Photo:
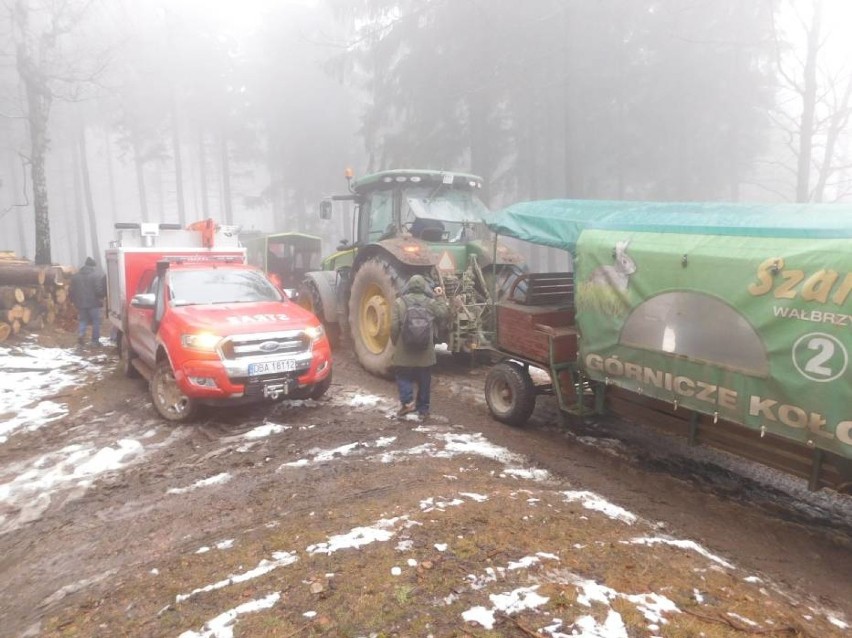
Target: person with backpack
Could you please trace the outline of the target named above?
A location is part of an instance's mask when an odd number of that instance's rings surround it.
[[[439,324],[448,318],[449,309],[440,287],[430,290],[425,278],[420,275],[413,275],[404,287],[402,295],[397,298],[392,306],[391,329],[391,340],[395,347],[392,359],[401,404],[397,416],[404,416],[416,411],[422,419],[428,417],[430,408],[431,373],[436,361],[434,338]],[[414,394],[416,385],[416,399]]]
[[[86,342],[86,333],[90,323],[92,327],[92,346],[100,347],[100,331],[101,315],[105,293],[105,276],[96,268],[97,264],[91,257],[87,257],[84,266],[71,277],[69,296],[72,303],[77,309],[79,318],[78,331],[78,345],[83,346]]]

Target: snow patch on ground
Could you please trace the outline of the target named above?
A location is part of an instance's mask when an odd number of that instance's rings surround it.
[[[499,612],[507,614],[517,613],[527,609],[534,609],[549,602],[549,598],[541,596],[537,592],[538,586],[519,588],[508,592],[488,595],[492,604],[491,608],[476,606],[462,613],[463,619],[467,622],[476,622],[486,629],[492,629],[495,622],[495,614]]]
[[[219,615],[205,623],[200,632],[188,631],[181,633],[179,638],[233,638],[233,627],[238,616],[270,608],[279,600],[280,594],[276,592],[261,599],[256,599],[242,604]]]
[[[182,494],[190,492],[200,488],[227,483],[231,480],[232,476],[228,473],[222,473],[197,481],[190,486],[178,488],[171,488],[167,490],[167,494]]]
[[[629,525],[633,524],[639,519],[636,515],[622,508],[607,501],[595,493],[587,491],[566,491],[561,493],[566,502],[580,502],[584,508],[602,513],[610,518],[621,521]]]
[[[253,440],[267,437],[291,429],[291,426],[281,424],[269,423],[265,423],[256,427],[242,435],[242,438]]]
[[[733,569],[734,565],[711,553],[696,542],[688,540],[681,540],[658,537],[647,537],[643,538],[635,538],[625,543],[651,546],[657,544],[665,544],[693,551],[728,569]]]
[[[1,470],[4,482],[0,484],[0,504],[4,513],[0,515],[0,532],[8,532],[27,522],[38,519],[56,498],[54,492],[60,489],[72,490],[71,496],[80,496],[101,473],[118,470],[141,457],[145,450],[138,441],[131,439],[121,439],[111,446],[100,448],[85,444],[73,444],[22,462],[9,464]]]
[[[201,593],[217,590],[232,585],[248,581],[268,573],[280,567],[286,566],[295,563],[299,558],[293,553],[283,551],[272,553],[272,560],[262,559],[255,568],[241,573],[230,575],[224,579],[219,581],[193,590],[187,594],[178,594],[175,598],[175,603],[180,603]]]
[[[358,548],[376,542],[384,542],[390,540],[395,534],[400,523],[406,521],[408,517],[397,517],[390,519],[381,519],[370,527],[357,527],[344,534],[332,536],[325,542],[308,546],[306,550],[309,554],[317,554],[324,553],[329,555],[337,551],[344,549]]]
[[[0,422],[0,444],[7,442],[9,437],[22,431],[34,431],[66,415],[68,410],[65,404],[50,400],[64,390],[86,383],[94,370],[100,370],[100,366],[85,359],[74,351],[61,348],[46,348],[27,342],[25,349],[17,347],[13,348],[0,346]]]

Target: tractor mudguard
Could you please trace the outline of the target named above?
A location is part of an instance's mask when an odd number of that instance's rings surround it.
[[[323,313],[326,317],[320,319],[327,322],[336,323],[338,318],[337,311],[337,296],[336,292],[337,274],[335,271],[313,271],[305,274],[305,279],[310,280],[315,284],[321,298]]]
[[[468,249],[471,253],[476,254],[480,266],[484,268],[492,264],[494,253],[494,249],[493,242],[480,240],[475,240],[468,243]],[[515,265],[521,267],[525,264],[525,260],[522,255],[504,244],[498,241],[497,246],[496,261],[497,265]]]
[[[384,252],[390,253],[400,263],[413,266],[436,266],[439,257],[434,253],[428,244],[409,235],[400,235],[402,236],[381,240],[359,250],[356,262],[359,264],[374,255]]]

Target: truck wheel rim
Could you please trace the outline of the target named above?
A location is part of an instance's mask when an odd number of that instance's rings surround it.
[[[157,396],[157,401],[164,410],[171,414],[179,416],[183,414],[187,409],[188,399],[180,390],[173,374],[170,370],[168,373],[157,375],[155,387]]]
[[[367,289],[361,300],[359,316],[359,333],[363,342],[367,349],[376,354],[383,352],[389,339],[389,326],[390,322],[388,305],[380,287],[372,283]]]
[[[502,413],[510,410],[514,402],[514,396],[511,386],[503,379],[496,379],[492,385],[489,393],[492,406],[498,411]]]

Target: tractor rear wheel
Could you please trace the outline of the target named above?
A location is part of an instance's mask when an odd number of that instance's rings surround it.
[[[391,376],[391,363],[395,346],[391,343],[390,333],[392,305],[405,282],[404,275],[394,265],[379,256],[365,262],[356,272],[353,280],[349,302],[349,322],[353,344],[357,357],[364,368],[377,376],[386,377]]]

